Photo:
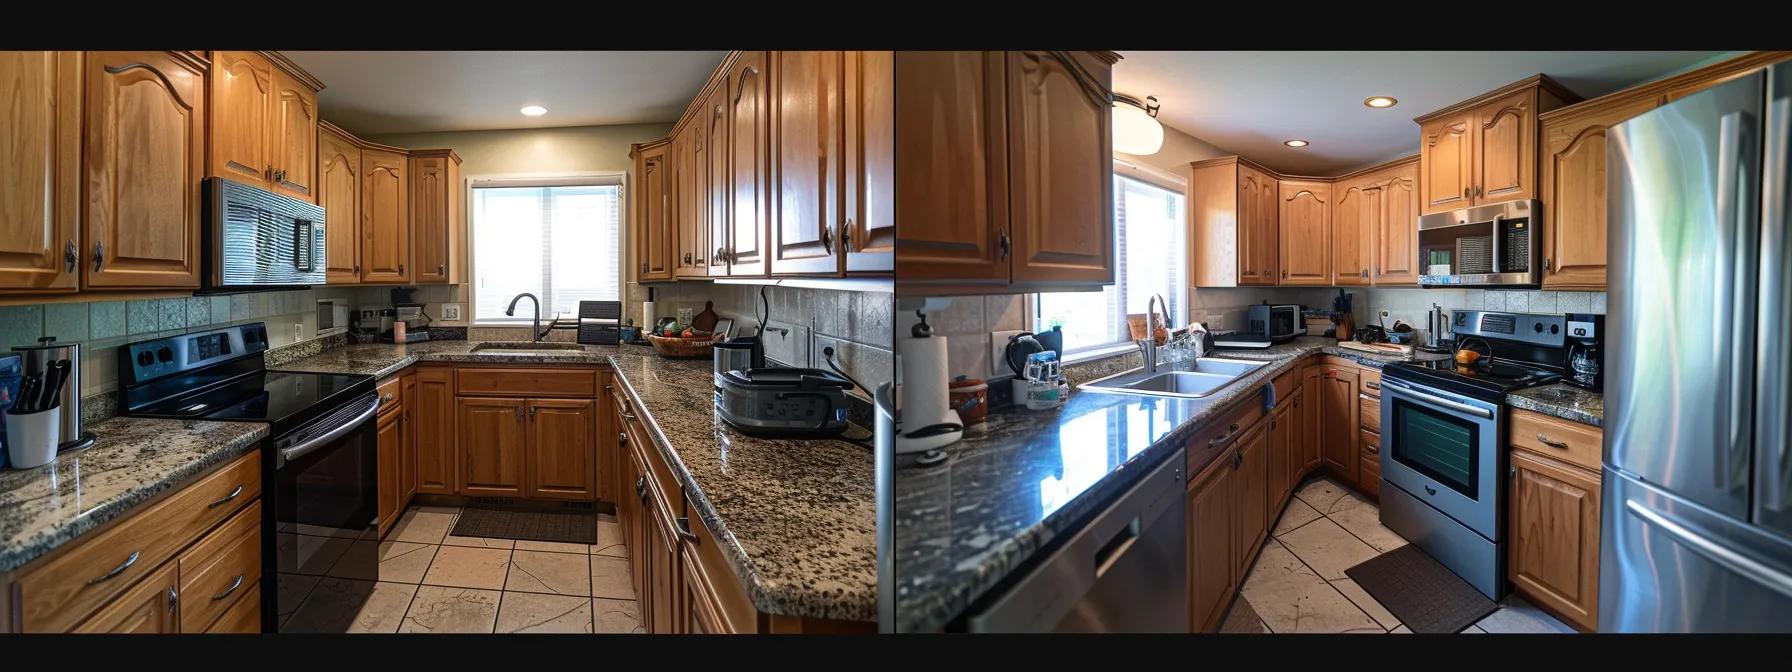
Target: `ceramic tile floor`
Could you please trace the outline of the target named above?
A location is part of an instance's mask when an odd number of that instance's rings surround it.
[[[279,583],[280,603],[298,606],[279,615],[283,632],[592,633],[644,633],[628,572],[627,555],[615,517],[599,514],[599,543],[591,545],[450,536],[459,507],[413,506],[380,542],[304,535],[305,530],[279,533],[279,543],[314,545],[318,550],[305,567],[283,568]],[[355,552],[379,554],[377,573],[339,565],[339,559]],[[358,610],[347,604],[364,599]]]
[[[1411,634],[1409,629],[1345,575],[1345,570],[1363,561],[1406,544],[1406,540],[1380,524],[1377,504],[1323,476],[1303,482],[1282,512],[1220,629],[1226,633],[1378,633]],[[1515,595],[1507,596],[1496,611],[1465,630],[1465,634],[1506,633],[1573,633],[1572,628]]]

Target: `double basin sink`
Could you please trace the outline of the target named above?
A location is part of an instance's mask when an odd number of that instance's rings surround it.
[[[526,342],[517,341],[515,342],[485,342],[474,346],[471,351],[478,354],[524,356],[575,356],[583,353],[583,345],[574,343]]]
[[[1079,389],[1109,393],[1188,398],[1204,398],[1217,392],[1250,373],[1268,364],[1268,362],[1214,358],[1200,358],[1192,364],[1173,369],[1161,368],[1154,373],[1141,368],[1117,374],[1079,385]]]

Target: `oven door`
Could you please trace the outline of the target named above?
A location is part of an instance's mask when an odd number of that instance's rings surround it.
[[[1498,479],[1499,447],[1502,442],[1499,405],[1436,389],[1383,378],[1381,471],[1383,479],[1490,540],[1498,541]]]
[[[273,465],[264,482],[272,483],[275,506],[267,508],[275,533],[270,556],[273,571],[264,571],[264,576],[275,577],[274,586],[263,585],[264,623],[283,631],[288,625],[309,629],[331,629],[314,618],[288,619],[308,592],[295,587],[314,584],[321,575],[375,578],[378,565],[377,543],[353,543],[361,539],[377,539],[376,395],[369,394],[273,443],[274,455],[263,463]],[[343,607],[351,615],[367,596],[344,595]]]

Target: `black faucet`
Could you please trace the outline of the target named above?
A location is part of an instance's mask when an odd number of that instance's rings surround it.
[[[514,311],[518,302],[525,297],[530,299],[534,307],[534,313],[531,330],[532,337],[531,342],[540,342],[552,328],[552,322],[548,330],[541,330],[539,323],[540,306],[538,298],[531,293],[521,293],[512,299],[505,312],[506,316],[514,316]]]

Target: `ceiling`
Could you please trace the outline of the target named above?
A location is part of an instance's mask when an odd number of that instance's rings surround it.
[[[1411,119],[1538,73],[1546,74],[1576,93],[1591,98],[1656,78],[1722,53],[1709,51],[1601,52],[1512,52],[1128,51],[1114,69],[1114,91],[1140,98],[1154,94],[1161,105],[1160,122],[1283,173],[1327,176],[1418,151],[1418,128]],[[1362,105],[1365,97],[1388,95],[1400,101],[1394,108],[1372,109]],[[1307,139],[1311,145],[1297,150],[1281,144],[1287,139]]]
[[[326,84],[318,99],[322,117],[357,135],[671,122],[677,118],[727,52],[717,51],[287,51],[282,53]],[[544,116],[526,117],[518,111],[525,105],[541,105],[549,110]]]

